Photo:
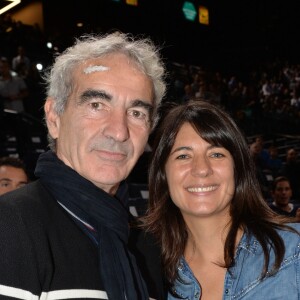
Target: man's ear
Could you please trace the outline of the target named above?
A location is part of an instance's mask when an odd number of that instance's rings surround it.
[[[56,112],[54,108],[55,104],[55,100],[53,98],[49,97],[50,98],[47,98],[44,106],[45,116],[47,126],[49,133],[53,139],[54,139],[58,138],[59,134],[60,122],[60,117]]]

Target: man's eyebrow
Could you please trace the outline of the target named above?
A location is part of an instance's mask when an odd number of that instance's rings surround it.
[[[85,90],[80,96],[79,105],[84,103],[92,99],[98,98],[101,99],[109,101],[111,101],[112,97],[112,96],[105,91],[104,90],[100,90],[88,89],[89,90]]]
[[[9,182],[13,181],[9,178],[1,178],[0,181],[1,182],[6,181],[4,182]]]
[[[18,182],[18,184],[27,184],[29,182],[27,181],[22,181]]]

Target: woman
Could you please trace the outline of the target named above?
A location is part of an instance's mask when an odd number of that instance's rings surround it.
[[[166,278],[169,284],[169,299],[256,299],[300,299],[300,239],[298,233],[299,225],[287,224],[288,220],[275,214],[264,201],[259,188],[248,147],[243,135],[229,116],[217,106],[205,102],[197,101],[171,108],[164,116],[157,130],[157,138],[154,142],[153,156],[149,176],[149,211],[144,220],[146,228],[156,235],[161,245]]]

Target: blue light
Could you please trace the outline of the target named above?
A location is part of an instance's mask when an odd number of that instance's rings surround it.
[[[183,5],[182,10],[186,19],[192,21],[194,21],[196,17],[197,13],[196,9],[195,8],[194,4],[188,1],[185,1]]]

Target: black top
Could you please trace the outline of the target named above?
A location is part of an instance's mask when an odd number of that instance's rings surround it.
[[[74,299],[107,299],[106,293],[103,289],[99,273],[98,253],[95,245],[68,213],[56,201],[42,185],[39,180],[15,191],[0,197],[0,251],[1,255],[0,264],[0,299],[38,299],[42,296],[51,295],[52,299],[61,299],[65,298]],[[135,230],[130,240],[130,247],[134,253],[149,290],[150,297],[154,299],[166,299],[160,268],[159,251],[151,239],[140,231]]]

